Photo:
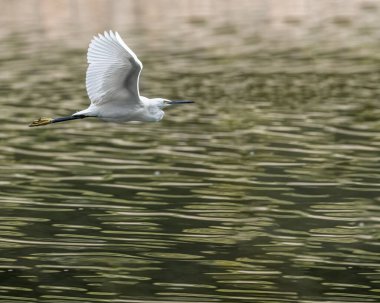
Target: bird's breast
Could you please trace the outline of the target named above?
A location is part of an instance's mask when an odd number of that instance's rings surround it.
[[[162,110],[158,110],[154,111],[145,110],[142,114],[141,112],[140,120],[137,121],[155,122],[159,121],[164,117],[164,113]]]

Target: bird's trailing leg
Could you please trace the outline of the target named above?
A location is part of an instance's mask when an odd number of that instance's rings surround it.
[[[33,121],[29,126],[29,127],[33,127],[46,125],[54,123],[63,122],[78,119],[82,119],[88,117],[84,115],[75,115],[73,116],[62,117],[56,118],[50,118],[42,117],[38,119]]]

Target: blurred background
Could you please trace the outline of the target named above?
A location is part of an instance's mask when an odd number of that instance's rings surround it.
[[[380,200],[380,2],[373,0],[177,0],[0,0],[0,273],[0,302],[305,302],[380,302],[379,230]],[[118,32],[144,63],[140,91],[143,96],[193,100],[197,102],[168,110],[164,120],[158,123],[115,124],[89,119],[28,129],[29,122],[41,116],[67,116],[89,104],[85,89],[86,50],[93,35],[111,29]]]

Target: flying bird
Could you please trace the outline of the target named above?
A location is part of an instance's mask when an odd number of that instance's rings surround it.
[[[139,121],[159,121],[164,117],[164,113],[163,109],[174,104],[193,103],[193,101],[185,100],[172,100],[161,98],[147,98],[140,95],[139,88],[139,79],[143,65],[136,55],[125,43],[117,32],[109,31],[94,37],[90,43],[87,54],[88,67],[86,75],[86,88],[90,101],[90,106],[86,109],[77,112],[70,116],[54,118],[50,118],[42,117],[34,121],[29,125],[30,127],[41,126],[49,124],[91,117],[96,117],[106,121],[116,122]]]

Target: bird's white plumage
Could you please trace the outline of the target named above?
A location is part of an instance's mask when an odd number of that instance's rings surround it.
[[[118,122],[139,121],[160,121],[164,116],[164,112],[162,109],[173,104],[188,103],[193,103],[193,101],[185,100],[171,100],[160,98],[147,98],[139,95],[139,79],[142,68],[142,64],[133,51],[126,45],[117,32],[109,31],[94,37],[90,43],[87,55],[88,67],[86,75],[86,89],[91,102],[88,108],[77,112],[68,117],[48,118],[41,118],[33,121],[30,126],[38,126],[90,117],[96,117],[106,121]]]
[[[132,50],[126,45],[117,32],[109,31],[94,37],[89,46],[87,55],[88,67],[86,75],[86,89],[92,105],[99,106],[105,103],[112,102],[125,102],[126,106],[133,106],[140,105],[139,84],[139,78],[142,68],[142,64]]]

